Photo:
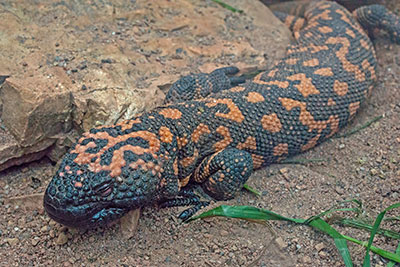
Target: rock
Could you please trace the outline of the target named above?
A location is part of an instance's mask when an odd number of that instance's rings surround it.
[[[43,210],[43,193],[36,193],[38,194],[33,194],[15,197],[5,199],[5,203],[8,204],[13,205],[17,205],[24,208],[26,210]]]
[[[138,224],[140,215],[140,209],[130,210],[126,215],[122,217],[120,221],[121,227],[121,234],[123,238],[128,239],[134,236],[134,233],[135,235]]]
[[[55,242],[57,243],[55,244],[62,245],[63,245],[67,243],[68,242],[68,238],[65,232],[60,232],[58,236],[58,237]]]
[[[282,237],[279,237],[275,239],[275,241],[280,249],[284,249],[288,247],[288,246],[287,242],[284,241]]]
[[[317,243],[319,244],[315,245],[315,247],[317,250],[319,252],[325,248],[326,247],[324,243],[320,242],[322,243]]]
[[[49,231],[50,229],[51,228],[47,225],[46,225],[42,227],[40,231],[43,233],[45,233]]]
[[[229,234],[229,232],[225,230],[221,230],[220,233],[221,236],[228,236]]]
[[[11,246],[14,246],[18,244],[19,243],[19,239],[17,238],[7,238],[3,240]]]
[[[36,246],[40,241],[41,240],[37,237],[34,237],[31,241],[32,246]]]
[[[335,186],[335,190],[339,195],[343,195],[344,193],[344,189],[343,188],[339,186]]]
[[[303,263],[310,264],[312,263],[312,261],[311,257],[306,255],[306,256],[303,257],[302,260]]]
[[[321,258],[325,259],[328,255],[325,251],[320,251],[318,254]]]
[[[378,170],[377,170],[374,168],[373,167],[370,171],[371,175],[375,176],[376,175],[378,174]]]

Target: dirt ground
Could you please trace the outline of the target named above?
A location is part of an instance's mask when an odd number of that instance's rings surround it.
[[[176,217],[180,212],[176,208],[159,210],[151,206],[143,210],[136,233],[129,239],[124,237],[118,224],[108,227],[82,232],[64,227],[51,220],[43,211],[40,197],[34,195],[44,191],[55,170],[55,166],[45,158],[40,161],[9,169],[0,174],[0,266],[36,266],[40,265],[83,266],[253,266],[343,266],[342,261],[332,239],[306,226],[298,226],[284,222],[271,222],[271,227],[239,220],[220,218],[211,218],[182,225]],[[400,89],[400,45],[395,45],[382,38],[378,38],[375,42],[379,64],[378,83],[370,98],[366,101],[355,119],[341,134],[351,130],[382,114],[382,119],[368,127],[348,137],[332,139],[312,150],[294,159],[324,159],[320,163],[296,164],[278,164],[254,173],[247,184],[262,192],[261,198],[243,190],[234,200],[226,203],[232,205],[250,205],[268,209],[288,217],[307,218],[343,201],[355,198],[363,202],[365,213],[361,217],[371,223],[380,211],[400,200]],[[368,240],[369,233],[348,227],[334,226],[343,234],[362,240]],[[399,242],[377,236],[374,245],[393,252]],[[359,267],[364,255],[364,249],[353,244],[348,244],[353,260]],[[29,201],[38,202],[27,210],[16,200],[10,203],[9,198],[32,195]],[[384,266],[387,261],[373,253],[371,266]],[[398,220],[384,222],[382,227],[400,231]],[[393,0],[387,4],[395,11],[399,12],[400,4]],[[400,210],[388,212],[387,217],[400,216]]]

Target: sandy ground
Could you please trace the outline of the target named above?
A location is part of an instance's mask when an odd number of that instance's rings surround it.
[[[233,219],[213,218],[181,224],[177,218],[178,209],[158,210],[152,206],[143,210],[136,233],[129,240],[121,233],[119,225],[82,232],[64,227],[50,220],[44,212],[37,194],[43,192],[56,169],[47,158],[37,162],[10,169],[0,173],[0,266],[56,265],[69,266],[216,266],[224,265],[237,266],[343,266],[341,258],[330,238],[306,226],[298,226],[283,222],[271,222],[270,227]],[[342,133],[349,131],[380,115],[385,115],[382,119],[368,127],[346,138],[335,138],[304,154],[300,155],[294,159],[323,159],[322,162],[299,165],[289,164],[280,164],[255,172],[247,183],[263,193],[261,198],[243,190],[234,200],[227,202],[232,205],[251,205],[268,209],[288,217],[307,218],[345,200],[356,198],[363,203],[365,211],[360,218],[372,223],[378,213],[386,207],[399,201],[400,187],[400,100],[400,46],[391,44],[381,37],[375,41],[379,63],[378,84],[356,118]],[[335,226],[341,233],[366,241],[370,235],[363,231],[347,227]],[[394,252],[398,242],[378,236],[373,244]],[[364,250],[358,246],[349,243],[352,257],[357,266],[361,264]],[[387,221],[381,226],[400,232],[399,221]],[[372,266],[383,266],[387,260],[373,254]],[[22,207],[24,201],[39,202],[26,209]],[[400,216],[400,210],[387,213],[387,216]],[[7,201],[14,196],[26,196],[21,200]],[[392,7],[399,9],[400,4],[391,1]],[[356,214],[347,213],[342,215],[352,217]]]

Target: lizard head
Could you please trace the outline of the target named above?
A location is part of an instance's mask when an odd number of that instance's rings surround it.
[[[156,201],[157,193],[163,183],[161,176],[163,169],[162,163],[164,159],[160,153],[160,142],[155,135],[147,131],[125,131],[119,126],[114,126],[107,128],[94,129],[83,135],[63,159],[58,170],[46,189],[44,200],[44,207],[51,218],[60,223],[69,226],[81,228],[90,228],[107,224],[126,214],[129,210],[144,206]]]

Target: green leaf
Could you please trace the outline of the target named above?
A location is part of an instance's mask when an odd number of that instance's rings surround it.
[[[244,188],[254,194],[258,196],[259,198],[261,195],[261,193],[247,184],[244,184],[243,187]]]
[[[366,250],[366,254],[364,258],[363,266],[365,267],[369,267],[370,265],[370,257],[369,252],[371,248],[373,240],[379,228],[379,226],[386,212],[393,209],[398,208],[400,207],[400,202],[392,205],[387,208],[380,213],[378,215],[373,226]]]
[[[396,262],[394,261],[390,261],[387,265],[387,267],[391,267],[395,266]],[[397,254],[400,258],[400,241],[399,243],[396,250],[396,256]]]
[[[243,10],[240,10],[233,7],[219,0],[211,0],[214,2],[229,10],[233,12],[243,13]]]
[[[323,220],[320,218],[315,218],[310,221],[308,220],[305,221],[310,225],[315,228],[327,234],[333,238],[337,248],[343,259],[346,266],[353,266],[350,254],[348,248],[346,240],[343,236],[327,223]]]

